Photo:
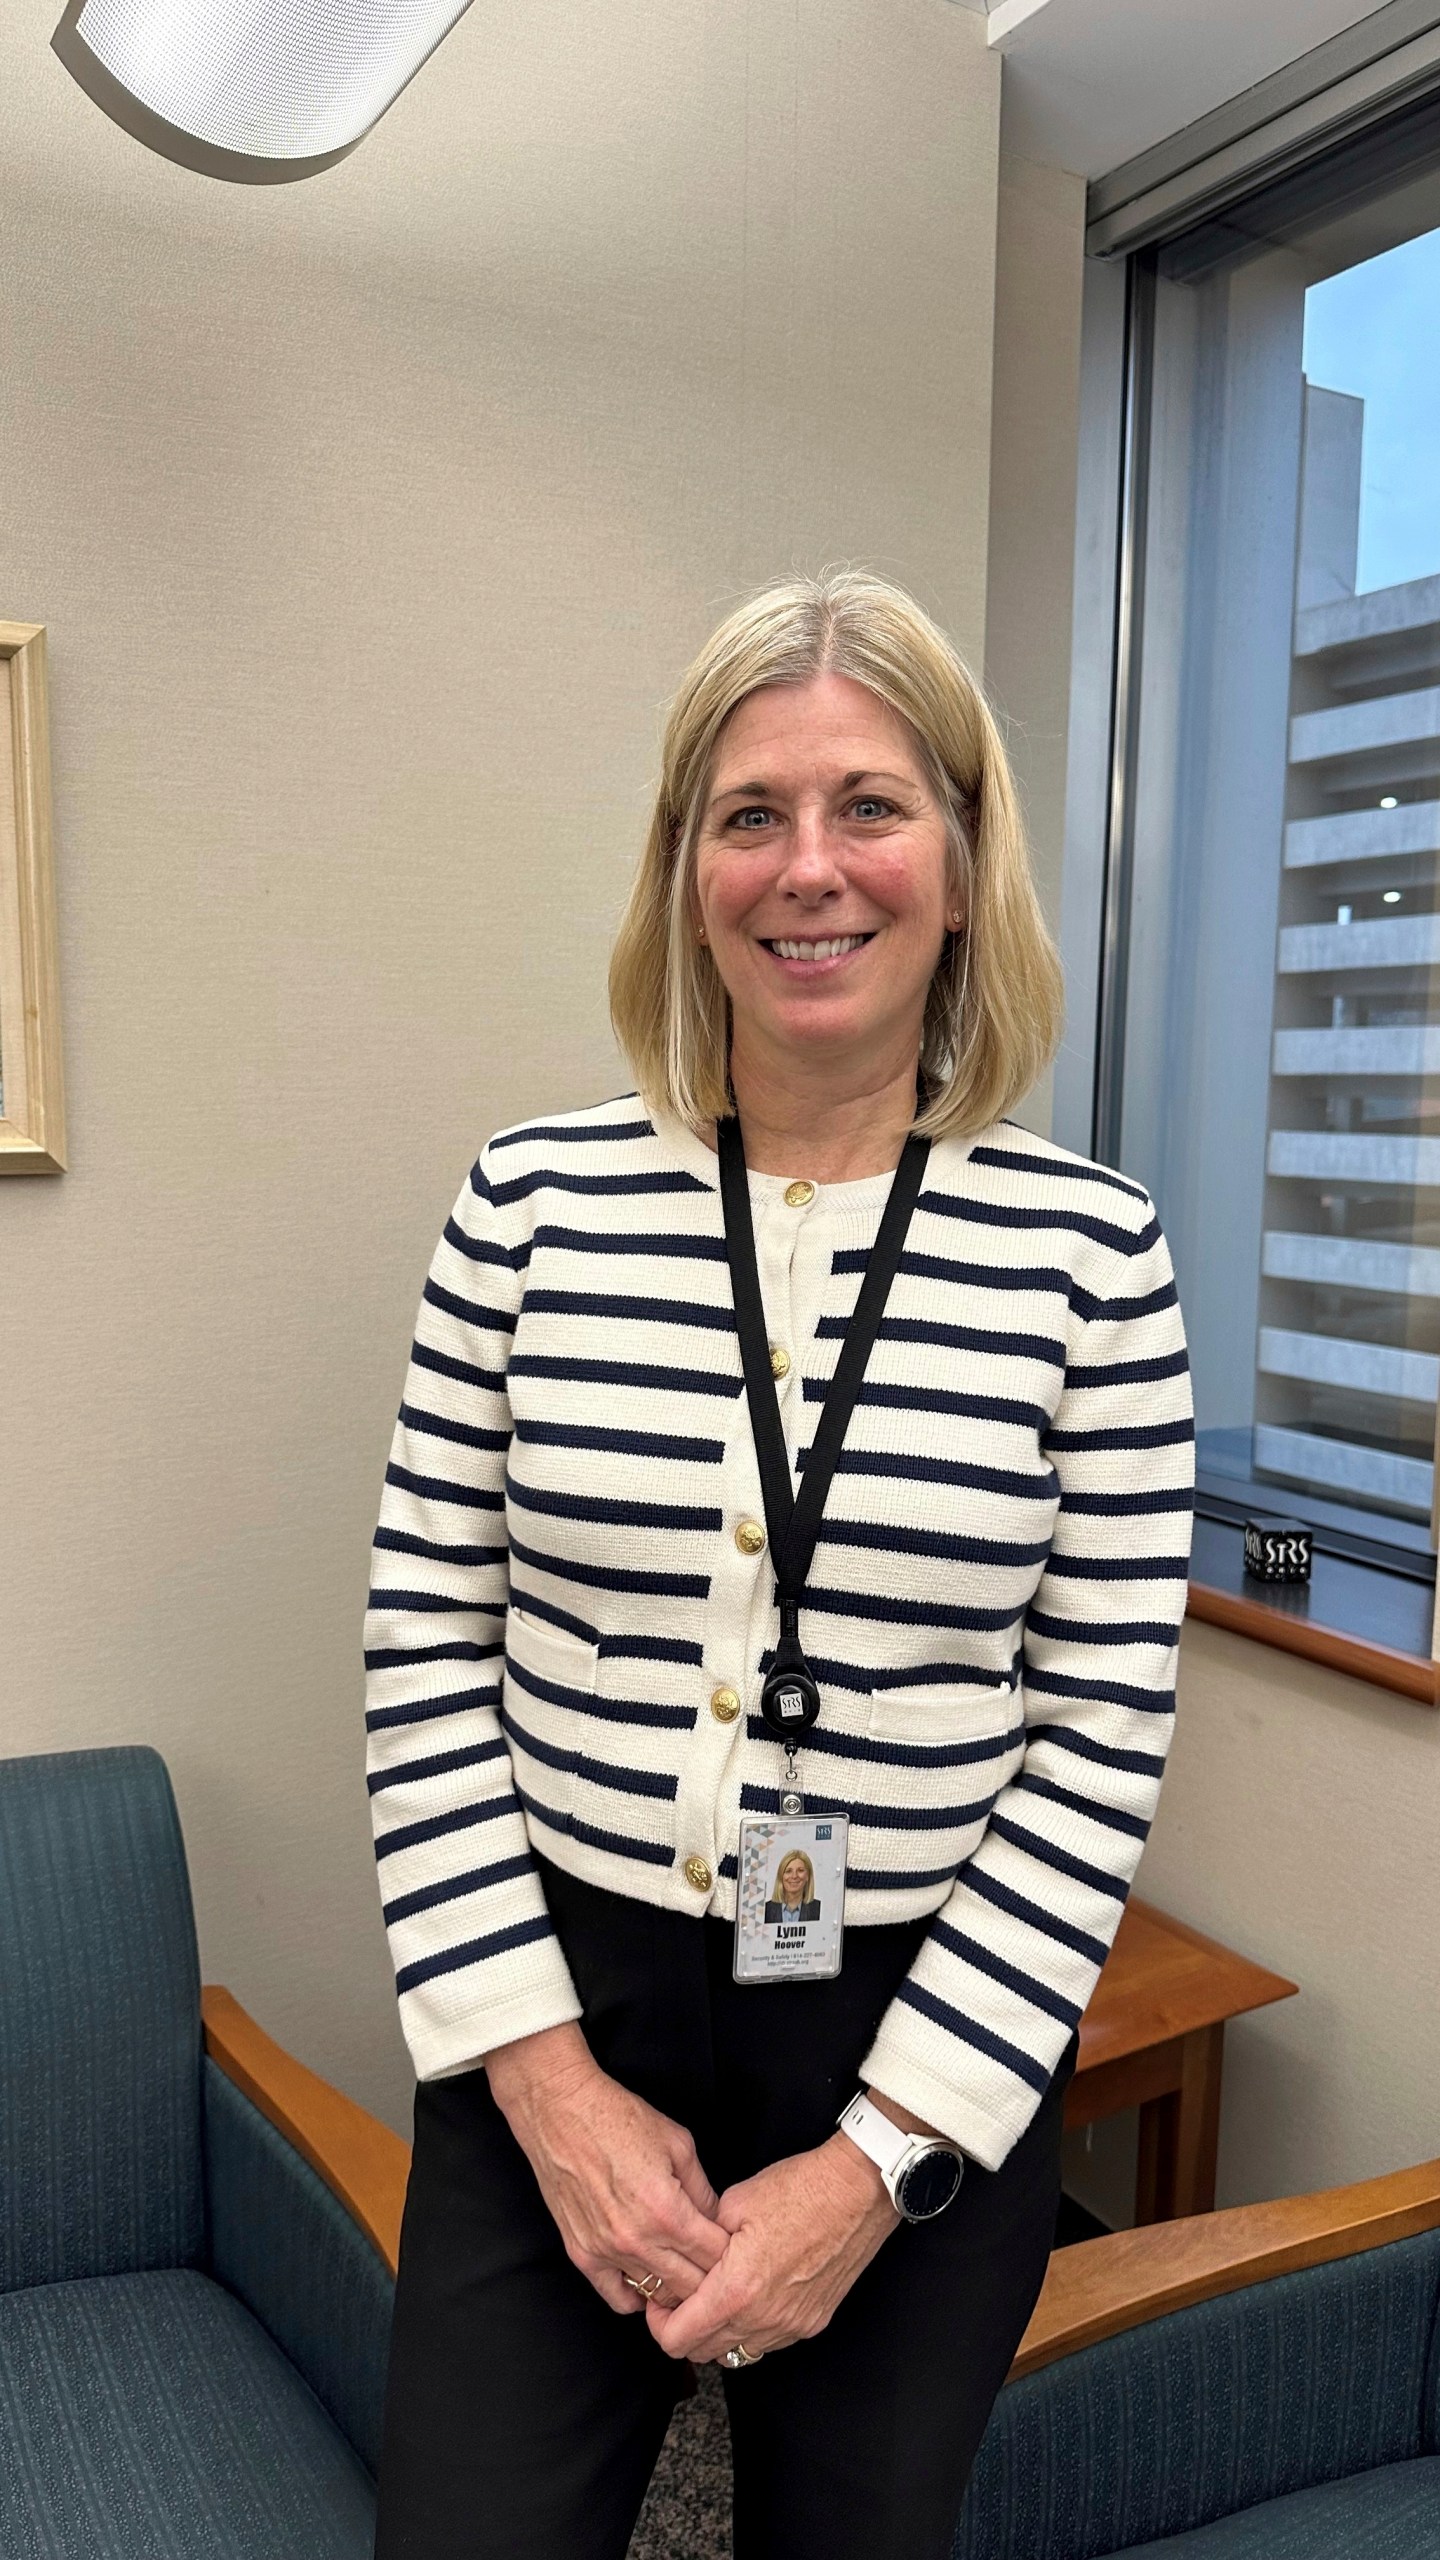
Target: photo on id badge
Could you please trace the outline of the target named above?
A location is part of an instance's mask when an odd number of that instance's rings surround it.
[[[734,1977],[740,1982],[828,1978],[840,1972],[848,1817],[833,1815],[824,1817],[795,1816],[745,1820],[740,1825]]]

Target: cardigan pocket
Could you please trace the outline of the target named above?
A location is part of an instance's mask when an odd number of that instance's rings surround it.
[[[969,1855],[998,1795],[1022,1762],[1027,1738],[1021,1691],[1003,1680],[984,1686],[956,1682],[884,1688],[870,1692],[869,1749],[889,1757],[887,1799],[914,1807],[913,1820],[950,1838],[958,1856]]]
[[[526,1615],[513,1605],[507,1610],[502,1718],[519,1796],[529,1824],[544,1832],[568,1833],[580,1747],[579,1734],[585,1700],[596,1691],[599,1645]]]
[[[878,1738],[902,1744],[945,1745],[989,1744],[992,1748],[1024,1726],[1020,1691],[1007,1680],[985,1686],[953,1682],[877,1688],[868,1693],[868,1731]]]
[[[875,1913],[894,1906],[891,1898],[913,1888],[934,1891],[972,1855],[984,1834],[996,1798],[1020,1765],[1025,1749],[1024,1707],[1020,1691],[1004,1681],[981,1685],[952,1681],[888,1688],[827,1699],[819,1725],[803,1744],[806,1798],[837,1803],[851,1815],[850,1880],[852,1889],[876,1895]]]

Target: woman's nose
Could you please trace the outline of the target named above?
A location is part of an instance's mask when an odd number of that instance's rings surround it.
[[[799,885],[810,887],[842,883],[843,875],[839,861],[837,840],[830,816],[825,810],[802,810],[797,813],[782,876],[789,876]]]

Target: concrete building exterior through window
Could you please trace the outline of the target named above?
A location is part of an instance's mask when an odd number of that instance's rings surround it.
[[[1257,1470],[1325,1494],[1429,1522],[1434,1494],[1434,1427],[1440,1380],[1440,1019],[1435,978],[1440,957],[1440,573],[1357,591],[1365,404],[1355,396],[1307,383],[1268,1133],[1253,1459]]]

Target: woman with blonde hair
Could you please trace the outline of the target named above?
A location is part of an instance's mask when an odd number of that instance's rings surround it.
[[[367,1632],[369,1765],[382,1893],[418,2090],[380,2488],[378,2560],[621,2560],[688,2358],[721,2364],[732,2422],[737,2560],[801,2532],[832,2560],[941,2560],[988,2413],[1033,2307],[1054,2234],[1063,2105],[1080,2026],[1153,1817],[1169,1736],[1189,1541],[1193,1431],[1185,1341],[1166,1242],[1142,1186],[1034,1135],[1010,1116],[1055,1049],[1062,996],[997,725],[946,637],[908,596],[877,578],[842,571],[765,588],[719,626],[683,680],[670,715],[652,824],[611,962],[612,1014],[637,1087],[614,1101],[504,1129],[481,1150],[433,1257],[386,1479]],[[821,1915],[805,1927],[764,1928],[768,1881],[798,1847]]]
[[[765,1907],[765,1921],[774,1924],[786,1919],[807,1920],[818,1917],[820,1910],[812,1862],[805,1852],[793,1849],[782,1856],[776,1874],[773,1894]]]

